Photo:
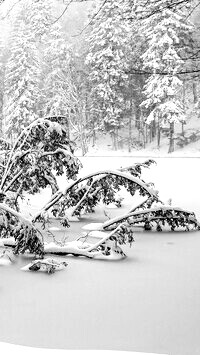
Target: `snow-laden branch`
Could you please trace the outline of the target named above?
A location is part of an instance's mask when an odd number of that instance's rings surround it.
[[[18,178],[23,174],[23,169],[21,169],[13,178],[10,182],[6,187],[4,191],[5,192],[7,192]]]
[[[139,208],[143,208],[145,205],[149,200],[149,198],[146,199],[139,204],[131,208],[128,213],[132,213],[139,209]],[[161,200],[160,202],[162,203]]]
[[[51,187],[52,191],[52,193],[54,193],[59,189],[56,178],[55,177],[51,172],[48,172],[48,175],[45,171],[44,173],[44,177],[48,182]]]
[[[54,151],[49,151],[45,152],[42,154],[41,154],[40,158],[51,155],[55,155],[61,153],[66,157],[69,156],[74,157],[72,153],[68,150],[60,148],[58,148]]]
[[[140,187],[140,188],[144,189],[149,196],[154,198],[158,201],[158,196],[157,191],[155,191],[147,186],[144,182],[137,178],[127,173],[122,172],[113,170],[104,170],[92,173],[91,173],[81,178],[81,177],[75,181],[69,183],[65,189],[61,191],[61,190],[57,191],[51,198],[49,202],[43,207],[41,211],[36,214],[33,220],[35,220],[46,211],[50,208],[57,202],[61,199],[60,198],[67,194],[73,187],[84,181],[99,175],[107,175],[111,175],[124,178],[129,181],[134,183]]]
[[[168,218],[173,220],[174,219],[180,219],[181,218],[179,213],[182,213],[185,217],[187,214],[187,218],[189,222],[196,224],[197,227],[200,227],[200,223],[197,220],[194,214],[194,213],[191,212],[178,207],[166,206],[157,206],[159,207],[148,208],[148,209],[131,212],[122,215],[118,217],[113,218],[103,223],[102,224],[101,229],[104,230],[111,227],[111,226],[121,222],[125,220],[129,220],[129,223],[134,224],[141,222],[145,222],[147,220],[150,222],[154,220],[158,220],[162,219],[167,220]],[[165,215],[162,215],[162,213],[170,213],[170,216]],[[156,215],[157,212],[161,214],[157,214]],[[147,216],[147,219],[146,218],[145,216]]]
[[[33,228],[33,225],[31,221],[26,218],[20,213],[13,209],[7,205],[2,203],[0,203],[0,209],[2,212],[6,212],[5,211],[16,217],[16,218],[24,224],[32,228]]]
[[[75,212],[80,206],[85,199],[88,195],[94,183],[94,181],[92,181],[92,183],[86,188],[86,192],[85,193],[82,197],[74,207],[71,212],[71,215],[72,217]]]
[[[95,243],[88,243],[85,239],[82,243],[80,240],[81,238],[71,242],[68,242],[61,246],[53,242],[44,245],[44,252],[47,254],[53,254],[64,255],[71,254],[75,256],[84,256],[89,258],[98,259],[103,259],[118,260],[123,258],[126,256],[123,252],[121,248],[119,247],[118,242],[119,234],[117,237],[117,233],[121,233],[126,234],[126,227],[122,223],[109,233],[101,232],[97,232],[96,236],[99,240]],[[120,244],[130,243],[131,245],[134,240],[131,232],[131,237],[127,235],[123,235],[123,242]],[[123,231],[122,228],[125,228]],[[94,236],[94,234],[90,236]]]

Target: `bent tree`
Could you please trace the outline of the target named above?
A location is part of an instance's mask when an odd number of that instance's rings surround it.
[[[141,179],[134,175],[140,175],[141,171],[141,166],[149,166],[152,162],[147,161],[145,163],[117,171],[107,170],[95,172],[69,183],[65,189],[54,194],[48,203],[38,212],[34,218],[34,222],[39,221],[43,221],[44,225],[48,218],[48,211],[52,211],[55,216],[60,217],[62,226],[68,226],[66,214],[69,207],[73,207],[72,212],[76,211],[78,206],[79,213],[82,207],[86,205],[90,209],[86,211],[91,212],[91,208],[95,207],[100,200],[108,204],[115,201],[115,194],[123,185],[132,196],[138,191],[141,196],[146,198],[139,205],[133,208],[124,215],[109,220],[103,223],[93,223],[83,227],[86,231],[84,235],[72,242],[56,242],[55,237],[53,242],[44,245],[44,252],[62,255],[70,254],[78,256],[85,256],[90,258],[111,259],[116,259],[123,258],[125,255],[120,246],[123,244],[131,244],[134,240],[133,234],[135,225],[142,224],[145,230],[149,230],[156,226],[156,230],[160,231],[168,225],[173,232],[177,228],[183,228],[188,231],[191,227],[198,230],[200,226],[193,212],[189,212],[179,208],[165,205],[159,199],[157,190],[156,191]],[[99,241],[93,243],[94,238]],[[129,173],[123,171],[128,169]]]
[[[69,139],[67,129],[61,124],[63,117],[49,117],[45,118],[40,118],[34,121],[26,127],[16,139],[13,145],[2,140],[0,142],[1,146],[0,177],[0,196],[17,209],[19,209],[18,202],[19,197],[23,197],[24,192],[31,194],[39,192],[40,188],[44,188],[50,185],[53,193],[57,191],[58,187],[55,175],[62,175],[65,171],[67,179],[75,178],[81,165],[79,161],[73,154],[74,149],[73,144]],[[10,197],[12,192],[12,200]]]
[[[56,177],[65,173],[67,179],[75,179],[81,165],[78,159],[73,155],[74,147],[68,136],[68,132],[63,123],[65,117],[57,117],[53,116],[38,119],[34,121],[22,131],[13,144],[1,139],[0,174],[0,215],[1,219],[0,228],[1,237],[10,237],[14,236],[17,242],[16,252],[23,252],[27,249],[30,251],[34,251],[38,254],[38,243],[39,245],[39,254],[43,254],[43,243],[41,240],[41,232],[29,221],[22,216],[19,212],[19,198],[23,199],[25,193],[34,194],[40,191],[40,189],[50,186],[53,194],[58,188]]]
[[[71,215],[80,215],[83,208],[85,212],[92,212],[95,206],[102,200],[104,204],[109,204],[113,202],[117,204],[118,200],[116,194],[124,186],[133,197],[137,190],[141,196],[147,196],[149,202],[153,203],[153,201],[158,199],[157,192],[152,189],[151,185],[144,182],[141,178],[141,167],[148,167],[155,161],[149,160],[141,164],[138,164],[125,168],[117,170],[104,170],[95,172],[87,175],[74,181],[69,183],[64,190],[57,191],[51,198],[41,211],[36,214],[35,220],[40,217],[51,208],[54,216],[61,217],[65,217],[69,210],[72,206]]]
[[[188,229],[191,224],[196,230],[200,226],[193,213],[169,206],[165,206],[159,199],[158,192],[153,187],[153,183],[146,183],[141,177],[142,168],[150,166],[154,161],[151,160],[122,169],[116,170],[101,170],[76,179],[80,165],[79,161],[74,157],[72,144],[69,140],[65,129],[59,124],[55,118],[46,118],[34,121],[18,138],[13,147],[8,146],[4,153],[2,161],[1,199],[5,202],[0,204],[1,245],[7,246],[12,245],[16,254],[29,252],[41,258],[46,254],[50,254],[84,256],[90,258],[118,260],[126,256],[120,246],[134,243],[134,226],[141,222],[145,229],[150,230],[155,223],[158,231],[162,229],[161,225],[168,224],[172,230],[180,226]],[[84,227],[85,232],[73,242],[57,241],[49,230],[47,221],[51,213],[60,219],[61,224],[65,227],[69,227],[68,218],[68,212],[71,207],[71,214],[81,215],[81,211],[90,212],[101,200],[106,204],[116,201],[116,194],[123,186],[133,197],[137,192],[144,199],[139,205],[134,207],[124,215],[99,224],[91,224]],[[25,219],[18,210],[17,199],[25,193],[34,193],[48,185],[52,187],[52,195],[48,203],[33,217],[32,221]],[[62,174],[66,170],[66,176],[69,180],[65,189],[59,190],[53,170],[57,175]],[[45,232],[51,233],[54,238],[53,242],[45,243]],[[8,194],[11,190],[15,194],[14,204]]]

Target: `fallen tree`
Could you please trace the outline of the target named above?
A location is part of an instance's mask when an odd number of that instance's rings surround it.
[[[0,203],[0,218],[1,246],[12,246],[14,249],[14,254],[25,253],[29,253],[41,258],[46,254],[67,255],[82,256],[93,259],[99,259],[118,260],[126,257],[121,246],[128,243],[131,246],[134,240],[134,227],[139,224],[143,226],[145,230],[149,230],[155,226],[157,231],[161,231],[164,226],[169,225],[172,231],[179,227],[189,230],[191,225],[194,229],[199,229],[200,225],[193,212],[189,212],[176,207],[166,206],[159,199],[158,192],[152,188],[153,184],[147,184],[141,178],[141,167],[151,165],[147,162],[142,164],[118,170],[104,170],[98,171],[68,182],[67,186],[62,190],[57,190],[51,197],[48,203],[30,220],[26,219],[16,210],[3,203]],[[61,216],[61,224],[65,227],[69,227],[69,225],[66,213],[69,207],[73,207],[76,210],[80,211],[84,205],[94,208],[101,199],[105,203],[109,203],[115,201],[115,194],[121,187],[125,187],[128,192],[133,196],[138,192],[140,196],[145,198],[140,204],[132,208],[124,215],[110,219],[104,223],[94,224],[85,227],[86,232],[74,241],[70,242],[65,242],[57,241],[53,233],[53,242],[47,244],[44,238],[44,234],[49,231],[47,224],[50,212],[57,216]],[[9,182],[3,182],[1,186],[9,186]],[[8,163],[6,171],[12,171]],[[44,263],[40,264],[36,263],[36,267],[41,267]],[[47,156],[50,150],[44,155]],[[75,178],[72,173],[71,177]]]
[[[102,223],[101,230],[109,230],[114,228],[118,225],[127,220],[130,225],[134,226],[138,225],[143,226],[144,230],[152,230],[155,226],[157,231],[162,231],[165,227],[169,226],[172,231],[181,227],[188,231],[190,230],[190,225],[194,229],[200,229],[200,224],[197,220],[195,216],[194,212],[187,211],[177,207],[167,206],[163,205],[161,206],[157,206],[152,208],[144,209],[139,209],[138,211],[130,212],[124,215],[114,218]],[[100,228],[100,226],[97,227]]]
[[[133,197],[137,190],[141,196],[147,196],[148,200],[152,203],[159,200],[157,191],[155,190],[142,180],[132,174],[116,170],[102,170],[89,174],[74,181],[68,184],[65,189],[57,191],[43,208],[34,216],[33,220],[34,222],[43,218],[44,214],[51,209],[54,216],[66,216],[65,212],[69,207],[73,207],[73,213],[78,210],[78,215],[80,215],[80,208],[87,207],[89,213],[101,200],[106,204],[108,204],[115,201],[115,193],[123,186]],[[81,184],[86,181],[85,185]]]
[[[133,231],[130,225],[126,222],[117,226],[114,230],[109,233],[99,232],[95,234],[90,232],[80,237],[75,241],[69,242],[63,244],[56,240],[50,243],[40,243],[39,237],[37,241],[37,246],[40,246],[40,248],[32,248],[32,240],[28,239],[26,244],[25,242],[26,238],[22,238],[23,244],[19,246],[19,241],[17,237],[5,238],[1,238],[1,246],[10,247],[14,248],[14,254],[27,252],[36,254],[37,257],[43,258],[45,254],[51,254],[63,256],[64,255],[83,256],[92,259],[99,259],[118,260],[123,258],[126,256],[120,246],[124,244],[128,244],[131,246],[134,241]],[[98,241],[92,243],[88,241],[89,238],[94,238]],[[36,239],[33,241],[36,246]]]
[[[131,244],[134,240],[132,227],[126,222],[119,225],[110,233],[104,233],[98,234],[95,238],[99,239],[97,243],[93,243],[89,242],[89,238],[94,237],[90,231],[86,236],[80,237],[75,241],[66,243],[57,242],[55,237],[53,242],[46,244],[45,242],[40,244],[41,241],[42,231],[35,227],[35,223],[40,222],[42,227],[46,229],[46,214],[49,209],[54,207],[64,195],[65,201],[69,201],[69,197],[74,193],[74,202],[76,199],[76,207],[82,203],[83,198],[77,202],[79,195],[76,190],[82,191],[83,196],[86,196],[85,188],[93,186],[96,194],[98,190],[98,199],[92,201],[93,207],[102,197],[107,201],[113,201],[115,192],[120,189],[120,186],[125,186],[132,196],[137,190],[143,196],[147,196],[147,200],[152,202],[158,199],[157,192],[152,189],[142,180],[137,177],[141,175],[141,167],[148,167],[152,162],[147,160],[147,162],[122,169],[118,171],[107,170],[93,173],[69,183],[64,191],[57,191],[51,198],[47,204],[34,218],[32,222],[22,218],[20,214],[2,204],[1,208],[4,214],[9,212],[10,218],[18,217],[20,223],[15,222],[14,228],[4,228],[10,224],[6,223],[4,218],[3,228],[6,232],[7,236],[12,237],[9,241],[5,238],[3,246],[13,245],[15,253],[22,253],[27,252],[36,254],[42,258],[46,253],[62,255],[71,254],[77,256],[85,256],[89,258],[112,259],[120,259],[126,256],[119,245],[124,244]],[[33,244],[31,238],[27,238],[26,227],[28,225],[29,235],[34,234],[38,240],[36,243],[36,238]],[[63,226],[68,227],[68,221],[64,215],[61,221]],[[34,243],[39,244],[41,249],[33,248]],[[108,198],[107,193],[112,189],[112,197]],[[129,170],[132,174],[123,171]],[[20,238],[17,234],[20,229]],[[81,184],[86,181],[85,185]],[[63,204],[59,205],[63,208]],[[90,183],[88,186],[88,180]]]

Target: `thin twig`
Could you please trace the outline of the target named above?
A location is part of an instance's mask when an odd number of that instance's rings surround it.
[[[49,25],[53,25],[61,19],[66,12],[69,6],[73,1],[74,0],[70,0],[69,2],[59,17],[52,23]]]
[[[72,36],[72,37],[76,37],[81,35],[91,24],[95,17],[96,18],[97,16],[100,12],[104,6],[106,4],[107,0],[104,0],[103,4],[99,7],[98,11],[93,15],[91,19],[85,26],[78,34]]]

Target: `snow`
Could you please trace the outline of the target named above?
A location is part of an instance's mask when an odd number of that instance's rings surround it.
[[[85,225],[81,228],[84,230],[91,231],[96,230],[94,231],[98,231],[102,230],[102,223],[92,223]]]
[[[154,141],[148,144],[147,148],[133,148],[131,152],[129,152],[127,147],[115,151],[111,148],[109,136],[104,136],[99,138],[97,144],[94,146],[89,145],[89,152],[84,156],[93,157],[122,157],[120,158],[127,157],[140,157],[145,159],[150,157],[161,158],[171,158],[178,157],[176,158],[189,157],[200,157],[200,141],[193,142],[187,145],[182,148],[176,147],[175,151],[169,154],[168,155],[169,141],[168,137],[163,137],[161,141],[160,148],[157,147],[157,143],[158,142]],[[198,120],[192,121],[194,125],[193,129],[199,129],[200,125]],[[76,155],[80,157],[82,152],[77,148]],[[190,128],[190,124],[188,124],[188,131]],[[180,132],[180,129],[177,129],[176,132]]]
[[[8,246],[15,246],[15,241],[14,237],[10,237],[8,238],[1,238],[0,241],[0,247],[6,246],[4,245],[6,244]]]
[[[71,355],[124,355],[128,354],[124,351],[111,351],[107,350],[103,351],[97,350],[71,350],[51,349],[39,349],[17,345],[10,344],[0,343],[0,348],[1,352],[5,355],[9,355],[11,353],[15,353],[15,355],[26,355],[28,351],[28,355],[45,355],[49,354],[54,355],[64,355],[62,354]],[[167,355],[165,354],[161,354],[139,352],[131,352],[132,355]]]
[[[6,257],[1,257],[0,260],[0,266],[7,266],[12,264],[12,262]]]
[[[127,246],[123,247],[128,258],[117,262],[110,262],[67,256],[68,268],[67,272],[57,273],[51,278],[42,273],[22,273],[19,269],[28,263],[25,256],[18,257],[16,262],[11,268],[1,267],[1,274],[0,341],[31,346],[64,349],[86,349],[139,351],[175,355],[199,355],[200,343],[199,335],[200,323],[199,311],[200,307],[200,279],[199,275],[200,263],[199,253],[200,247],[200,232],[179,232],[171,233],[145,232],[139,229],[134,233],[135,242],[131,249]],[[153,165],[148,169],[143,169],[142,177],[146,181],[154,181],[162,200],[167,201],[172,198],[172,205],[194,212],[200,221],[199,194],[199,158],[174,158],[156,158],[157,166]],[[121,156],[107,156],[80,157],[83,164],[82,176],[96,170],[129,166],[133,163],[145,161],[147,157],[134,157],[130,155],[125,157]],[[83,216],[78,223],[74,221],[66,232],[76,238],[81,234],[81,227],[90,223],[101,223],[107,220],[102,210],[108,208],[100,206],[97,213]],[[124,213],[139,202],[140,196],[131,197],[123,191],[123,205],[121,209],[107,209],[111,217]],[[50,190],[46,189],[42,194],[30,198],[29,207],[32,213],[43,206],[50,196]],[[59,186],[63,187],[67,182],[63,176],[59,180]],[[43,327],[48,321],[48,331]]]

